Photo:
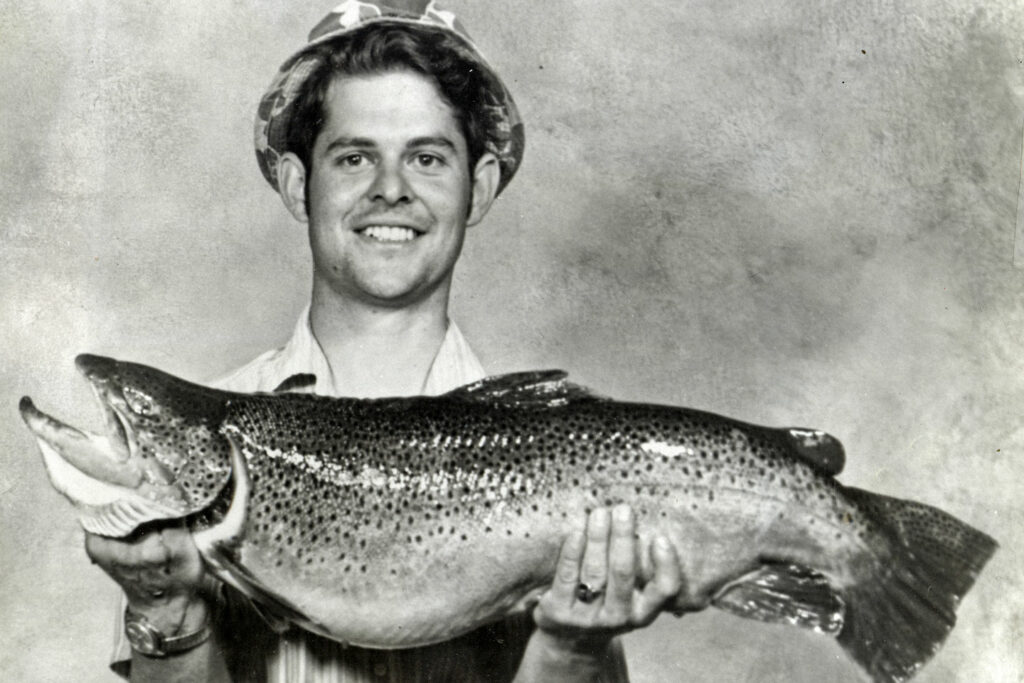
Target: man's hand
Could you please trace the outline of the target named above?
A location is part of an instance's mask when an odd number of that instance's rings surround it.
[[[657,538],[652,544],[653,577],[643,586],[638,585],[638,574],[634,514],[628,506],[618,506],[610,512],[605,508],[596,509],[589,516],[585,533],[577,532],[568,537],[561,550],[552,587],[542,597],[534,612],[534,617],[539,629],[577,644],[603,646],[612,636],[651,624],[665,604],[682,588],[682,577],[675,551],[665,539]]]
[[[561,549],[552,586],[541,598],[533,613],[538,629],[531,638],[516,678],[517,683],[531,681],[619,681],[623,673],[612,645],[614,636],[649,625],[670,600],[682,589],[683,579],[677,555],[665,538],[656,538],[651,546],[652,577],[644,584],[638,564],[634,514],[628,506],[619,506],[610,511],[606,508],[596,509],[589,515],[585,532],[575,532],[568,537]]]
[[[205,574],[203,564],[187,528],[180,526],[144,531],[126,539],[113,539],[86,533],[85,545],[88,556],[123,588],[131,610],[144,616],[155,626],[168,635],[187,633],[202,627],[209,615],[207,599],[211,597],[215,580]]]

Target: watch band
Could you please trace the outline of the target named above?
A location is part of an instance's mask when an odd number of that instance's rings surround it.
[[[143,615],[137,614],[126,608],[125,613],[125,635],[133,650],[148,657],[163,657],[184,652],[193,649],[206,641],[210,636],[212,631],[208,620],[201,628],[191,633],[173,636],[167,636],[153,625]]]

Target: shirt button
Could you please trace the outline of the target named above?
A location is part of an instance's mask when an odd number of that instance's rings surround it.
[[[384,677],[387,673],[387,666],[384,662],[379,662],[374,665],[373,670],[375,675],[379,677]]]

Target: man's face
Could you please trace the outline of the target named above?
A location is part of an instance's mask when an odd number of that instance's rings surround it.
[[[379,305],[405,306],[431,295],[447,296],[454,265],[461,250],[470,205],[472,186],[466,142],[452,110],[432,82],[420,74],[404,71],[336,79],[329,88],[324,105],[326,120],[312,150],[306,207],[316,280],[340,294]]]

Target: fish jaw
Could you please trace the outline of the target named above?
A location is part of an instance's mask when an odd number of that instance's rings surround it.
[[[82,355],[75,360],[78,368],[91,385],[105,417],[105,433],[98,434],[81,431],[38,410],[29,398],[23,398],[19,406],[22,418],[38,442],[52,485],[75,506],[84,529],[109,537],[124,537],[146,522],[180,518],[203,509],[211,503],[231,474],[225,444],[217,431],[218,407],[225,403],[223,396],[153,369],[98,356]]]
[[[124,537],[146,521],[179,517],[187,512],[185,502],[175,487],[162,483],[159,471],[147,470],[128,454],[128,445],[114,435],[99,435],[78,430],[38,410],[28,397],[21,399],[19,407],[23,420],[35,436],[52,486],[69,500],[77,510],[81,524],[89,532],[111,537]]]

